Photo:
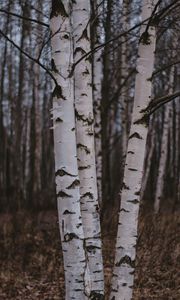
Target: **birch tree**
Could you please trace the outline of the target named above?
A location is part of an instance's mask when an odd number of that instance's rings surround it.
[[[146,110],[151,98],[151,88],[152,84],[150,80],[153,70],[155,45],[156,39],[155,29],[152,22],[147,24],[146,21],[141,27],[137,65],[137,72],[135,86],[134,107],[133,105],[132,121],[128,143],[127,153],[125,167],[123,185],[121,193],[121,201],[117,235],[115,253],[115,261],[112,282],[112,289],[110,299],[118,299],[127,300],[132,299],[133,284],[135,263],[137,232],[139,205],[141,184],[142,180],[146,141],[148,130],[146,116]],[[157,2],[157,1],[144,0],[142,6],[142,21],[150,18]]]
[[[54,140],[56,187],[58,206],[59,225],[63,252],[65,277],[66,293],[66,299],[77,299],[84,300],[90,292],[90,288],[89,283],[86,279],[88,274],[87,267],[87,260],[84,249],[84,239],[80,206],[80,195],[77,159],[75,131],[74,100],[74,91],[73,78],[68,76],[73,62],[73,51],[71,24],[71,1],[60,1],[52,0],[51,24],[52,38],[51,37],[52,53],[52,66],[56,80],[53,93],[53,111],[54,133]]]
[[[92,66],[88,57],[77,64],[74,71],[75,85],[75,102],[76,124],[77,146],[78,166],[80,182],[81,206],[81,210],[84,233],[85,241],[84,245],[86,254],[88,259],[88,264],[90,272],[91,284],[91,299],[98,299],[104,296],[104,290],[103,269],[101,243],[101,237],[99,215],[99,209],[97,188],[95,156],[94,141],[94,121],[93,110],[92,87]],[[82,56],[91,50],[89,21],[90,19],[90,1],[79,0],[73,3],[73,23],[74,45],[74,63],[76,64]]]

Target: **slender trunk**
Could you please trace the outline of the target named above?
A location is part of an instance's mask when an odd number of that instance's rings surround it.
[[[16,193],[16,204],[20,210],[23,204],[22,199],[23,201],[23,162],[22,155],[23,151],[22,150],[23,140],[22,136],[23,130],[23,120],[24,122],[23,115],[23,107],[25,95],[25,67],[26,61],[22,53],[20,53],[19,63],[18,78],[18,84],[19,82],[17,95],[15,101],[15,111],[14,116],[15,120],[14,129],[15,127],[14,140],[14,181]],[[25,49],[25,46],[27,46],[27,42],[29,30],[27,22],[23,19],[22,23],[22,27],[20,47],[21,49]],[[26,4],[27,0],[23,6],[22,5],[23,16],[28,17],[29,13],[29,9]]]
[[[155,147],[155,131],[153,126],[155,121],[154,118],[153,119],[151,123],[148,135],[150,135],[150,145],[147,145],[146,148],[146,162],[144,166],[143,177],[141,189],[141,199],[143,200],[145,196],[146,189],[148,182],[148,181],[150,174],[152,160]],[[145,200],[147,200],[146,198]]]
[[[3,106],[5,90],[5,73],[7,61],[7,42],[5,39],[4,44],[4,51],[2,55],[3,59],[1,67],[1,71],[0,88],[0,140],[1,138],[0,147],[0,187],[1,193],[5,191],[5,187],[7,186],[6,169],[6,162],[7,164],[6,157],[6,146],[7,148],[6,142],[7,138],[6,137],[6,130],[4,124],[4,115]],[[8,33],[9,17],[9,15],[8,14],[5,24],[5,29],[4,31],[6,35]],[[8,7],[8,11],[9,11],[11,7],[11,3],[9,0]],[[1,203],[2,207],[4,203]]]
[[[158,171],[158,175],[157,179],[155,196],[154,209],[155,213],[158,213],[160,209],[160,205],[163,194],[164,186],[165,174],[166,164],[167,166],[168,149],[169,135],[171,128],[170,128],[172,124],[170,120],[170,116],[172,108],[172,104],[168,103],[165,107],[165,113],[163,123],[163,130],[161,144],[160,159]],[[170,83],[170,88],[168,92],[173,93],[174,72],[174,68],[172,68],[169,81]],[[172,148],[171,151],[172,153]]]
[[[94,111],[94,115],[95,123],[94,121],[95,141],[96,166],[97,176],[98,198],[100,206],[102,203],[102,139],[101,135],[102,131],[101,116],[101,102],[102,94],[101,96],[102,84],[103,71],[102,66],[102,49],[99,50],[94,53],[93,54],[93,99]],[[95,25],[94,26],[94,38],[93,49],[101,44],[100,40],[101,36],[101,25],[100,18],[102,11],[101,6],[102,8],[101,1],[102,0],[98,0],[94,2],[94,18],[93,20]]]
[[[176,209],[176,205],[180,203],[180,157],[179,153],[180,145],[180,134],[179,136],[180,128],[180,98],[178,98],[175,104],[176,113],[175,114],[175,192],[176,194],[174,206],[174,210]],[[176,75],[177,79],[176,88],[179,89],[180,87],[180,67],[178,66],[176,71],[177,73]]]
[[[105,46],[103,53],[103,72],[102,95],[102,100],[103,98],[101,110],[102,112],[101,116],[102,124],[102,162],[103,160],[102,169],[102,187],[103,209],[103,214],[105,214],[106,210],[109,210],[110,204],[112,200],[111,197],[111,185],[110,166],[109,147],[110,149],[109,132],[109,112],[108,110],[109,100],[111,97],[110,89],[111,71],[111,63],[109,57],[109,52],[112,45],[109,44]],[[112,37],[112,33],[111,29],[112,21],[113,1],[109,0],[105,4],[105,9],[106,13],[104,17],[105,19],[104,32],[105,30],[105,43]]]
[[[71,1],[62,1],[52,0],[51,25],[52,36],[51,40],[52,50],[52,66],[58,85],[55,86],[53,92],[53,107],[54,137],[55,169],[56,173],[56,189],[58,205],[59,226],[60,230],[63,253],[65,274],[66,296],[66,300],[74,299],[78,299],[82,300],[86,299],[86,294],[90,292],[90,288],[87,284],[87,260],[84,249],[84,238],[80,208],[80,198],[79,183],[76,148],[75,127],[74,104],[74,93],[73,78],[68,75],[73,62],[73,53],[72,36],[70,23],[71,13],[70,8]]]
[[[34,68],[34,78],[33,95],[34,115],[34,136],[35,140],[34,155],[34,173],[33,190],[33,194],[35,198],[41,190],[41,155],[42,151],[41,146],[41,118],[40,103],[40,99],[39,95],[40,91],[39,87],[40,85],[40,80],[39,76],[40,74],[39,65],[35,63]],[[39,52],[39,51],[35,51],[37,52],[36,58]],[[36,48],[39,50],[38,47]]]
[[[131,127],[128,144],[123,184],[121,195],[121,203],[119,216],[118,229],[115,252],[115,262],[112,281],[112,289],[110,299],[117,299],[128,300],[132,298],[136,250],[135,250],[137,238],[137,231],[139,207],[141,185],[145,152],[146,141],[148,130],[147,124],[143,110],[146,110],[151,98],[151,88],[152,84],[150,80],[148,80],[152,75],[154,62],[155,40],[155,28],[151,25],[148,29],[145,23],[141,28],[141,33],[137,65],[137,72],[135,86],[135,93]],[[150,17],[157,0],[153,3],[147,0],[143,0],[142,17],[142,21]]]
[[[122,114],[122,153],[124,160],[125,158],[127,149],[128,135],[128,131],[129,111],[129,107],[127,91],[127,85],[123,85],[123,81],[127,78],[128,72],[127,66],[128,68],[127,53],[128,50],[127,45],[126,36],[122,36],[122,48],[121,61],[122,59],[121,66],[121,82],[120,84],[124,86],[122,87],[121,94],[121,104],[123,108],[122,110],[121,108]],[[123,25],[124,30],[127,30],[127,26],[128,22],[127,17],[128,19],[127,13],[128,15],[128,2],[127,0],[123,0],[123,15],[122,19]]]
[[[91,292],[91,299],[97,299],[104,295],[103,267],[102,258],[100,225],[99,216],[99,212],[96,175],[95,155],[94,142],[94,124],[92,97],[92,75],[91,64],[88,58],[80,62],[76,67],[74,72],[75,80],[75,99],[76,121],[77,149],[80,184],[81,204],[82,219],[85,239],[85,249],[88,260],[88,264],[90,272],[91,282],[92,287]],[[75,62],[82,57],[83,54],[90,51],[90,30],[89,26],[90,12],[90,5],[89,1],[79,0],[73,4],[74,52],[74,58]]]

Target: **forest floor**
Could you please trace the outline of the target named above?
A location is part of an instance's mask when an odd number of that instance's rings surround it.
[[[50,211],[35,214],[21,212],[14,214],[0,214],[0,300],[8,300],[12,299],[21,300],[64,300],[64,282],[63,267],[56,212]],[[133,300],[147,299],[169,300],[180,299],[180,214],[170,215],[166,214],[156,217],[150,214],[140,218],[136,271],[135,276],[135,290]],[[105,224],[103,232],[103,251],[105,271],[106,289],[106,297],[109,293],[114,253],[113,249],[115,240],[115,221],[111,220],[110,224]]]

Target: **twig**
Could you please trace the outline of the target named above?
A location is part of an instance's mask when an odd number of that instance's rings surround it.
[[[58,86],[57,80],[56,79],[50,71],[50,70],[45,67],[39,60],[39,59],[34,58],[31,56],[26,52],[22,49],[13,41],[6,35],[4,34],[2,30],[0,30],[0,34],[9,42],[16,48],[25,56],[31,60],[32,61],[36,63],[43,69],[48,73],[53,80],[56,86]]]
[[[36,23],[44,26],[49,28],[49,25],[46,23],[39,21],[38,20],[26,17],[23,16],[12,12],[9,12],[3,9],[0,9],[0,12],[5,13],[9,15],[11,15],[19,18],[22,19]]]

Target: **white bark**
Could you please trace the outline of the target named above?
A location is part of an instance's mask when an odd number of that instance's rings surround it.
[[[93,116],[92,93],[92,75],[91,64],[88,58],[76,65],[74,72],[75,80],[75,99],[76,121],[77,146],[78,164],[80,183],[81,205],[81,209],[84,233],[85,237],[85,249],[88,260],[88,264],[90,272],[92,289],[91,292],[91,299],[99,299],[104,293],[103,270],[100,229],[99,212],[96,175],[95,155],[94,144],[94,131],[93,124],[94,120]],[[74,51],[74,59],[75,63],[81,56],[90,51],[90,30],[89,26],[90,12],[90,1],[78,0],[73,5]]]
[[[102,93],[101,95],[102,83],[103,74],[102,57],[102,49],[99,50],[93,53],[93,96],[94,112],[95,122],[94,126],[95,136],[95,143],[96,163],[97,179],[98,195],[98,199],[100,206],[102,203],[102,143],[101,134],[102,130],[101,117],[101,101]],[[95,18],[97,18],[94,36],[94,43],[93,47],[98,47],[101,43],[100,41],[101,31],[100,16],[102,12],[102,9],[101,0],[96,0],[94,6],[95,4]]]
[[[160,208],[160,204],[163,193],[164,185],[164,179],[166,164],[167,160],[168,148],[168,144],[169,124],[169,119],[170,109],[171,103],[168,103],[165,108],[165,114],[163,124],[163,131],[161,144],[160,159],[158,171],[158,175],[156,185],[156,191],[155,196],[154,209],[155,213],[158,213]]]
[[[147,79],[151,78],[153,70],[155,45],[155,28],[150,25],[146,33],[147,24],[141,26],[141,34],[137,65],[137,72],[135,86],[135,94],[131,128],[128,143],[124,177],[121,198],[121,204],[119,218],[117,238],[116,242],[115,263],[112,281],[112,289],[110,299],[127,300],[132,299],[136,249],[135,251],[137,236],[138,215],[139,209],[140,193],[142,178],[145,153],[146,140],[148,131],[147,124],[144,118],[144,114],[142,110],[147,108],[151,97],[151,88],[152,82]],[[142,10],[142,20],[149,18],[157,1],[144,0]]]
[[[52,47],[52,66],[58,85],[55,86],[53,93],[53,110],[54,132],[54,145],[55,159],[56,181],[56,187],[58,206],[59,225],[63,252],[65,276],[66,294],[66,300],[77,299],[83,300],[86,299],[86,295],[91,291],[86,280],[87,272],[87,262],[84,249],[84,238],[80,208],[80,197],[79,182],[77,160],[75,132],[74,99],[74,86],[72,77],[69,79],[69,72],[73,62],[73,49],[70,19],[70,1],[52,1],[51,25],[52,35],[51,41]]]

